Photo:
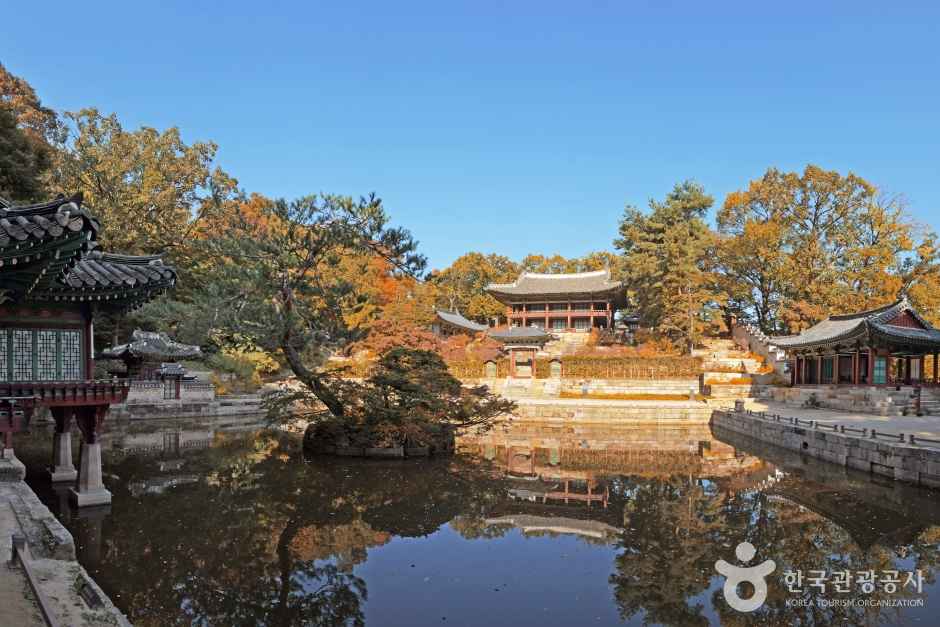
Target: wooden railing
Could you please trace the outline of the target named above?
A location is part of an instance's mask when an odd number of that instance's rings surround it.
[[[4,382],[0,383],[0,397],[31,397],[36,399],[37,404],[46,406],[101,405],[120,403],[126,399],[129,389],[129,382],[122,380],[117,381],[108,380],[104,381],[78,381],[66,382],[38,381]]]

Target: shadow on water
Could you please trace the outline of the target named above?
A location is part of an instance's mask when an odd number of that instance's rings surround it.
[[[28,481],[76,537],[80,560],[135,624],[393,625],[756,624],[860,624],[934,619],[940,533],[940,506],[936,493],[880,481],[703,426],[679,428],[515,424],[461,440],[459,455],[449,459],[387,461],[334,458],[304,459],[297,437],[261,429],[255,419],[228,422],[198,420],[110,425],[104,446],[106,482],[114,497],[110,507],[76,511],[68,508],[67,487],[51,486],[41,472],[51,454],[49,435],[38,429],[17,441],[17,453],[29,469]],[[842,598],[899,599],[926,597],[926,607],[901,609],[861,605],[822,607],[820,601],[841,596],[805,586],[800,594],[786,590],[784,571],[917,570],[925,575],[923,596],[907,588],[894,593],[842,594]],[[714,566],[716,559],[734,560],[734,546],[746,539],[757,548],[757,560],[774,559],[766,605],[750,615],[728,607]]]

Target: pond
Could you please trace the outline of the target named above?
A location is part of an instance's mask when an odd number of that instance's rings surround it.
[[[114,496],[112,506],[75,512],[68,507],[67,487],[53,487],[41,476],[50,454],[50,436],[39,428],[17,440],[17,454],[28,465],[28,482],[75,536],[80,562],[136,625],[446,625],[795,624],[934,623],[940,611],[940,587],[936,583],[940,536],[940,500],[934,492],[884,482],[701,426],[680,428],[513,424],[460,442],[460,454],[450,459],[387,461],[334,458],[304,459],[297,437],[261,429],[256,419],[233,421],[185,421],[109,424],[103,445],[105,481]],[[766,602],[755,612],[743,613],[729,606],[715,562],[722,559],[737,566],[736,547],[747,540],[757,551],[749,566],[773,559]],[[874,571],[875,589],[862,590],[866,571]],[[851,575],[846,593],[836,590],[845,572]],[[755,588],[742,584],[739,596],[749,597]]]

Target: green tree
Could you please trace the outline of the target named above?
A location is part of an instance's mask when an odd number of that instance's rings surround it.
[[[613,243],[623,253],[623,275],[628,287],[628,293],[645,324],[657,328],[676,343],[692,348],[695,342],[713,322],[716,295],[712,285],[712,276],[709,271],[714,235],[704,220],[713,200],[700,185],[687,180],[675,186],[662,202],[650,200],[648,214],[630,206],[626,207],[620,226],[620,237]]]
[[[41,144],[31,140],[29,136],[17,126],[16,118],[12,112],[0,106],[0,197],[13,201],[26,202],[39,200],[43,194],[42,175],[50,163],[50,150]]]

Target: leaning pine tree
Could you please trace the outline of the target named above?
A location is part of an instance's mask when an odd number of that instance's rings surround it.
[[[355,201],[348,197],[312,196],[289,202],[275,200],[249,219],[235,218],[205,241],[215,265],[213,285],[207,287],[201,302],[193,303],[200,316],[211,321],[214,334],[224,342],[250,345],[281,354],[300,384],[269,396],[267,404],[271,420],[306,419],[333,432],[338,441],[353,441],[361,446],[430,445],[442,430],[486,425],[496,416],[512,409],[512,404],[489,393],[485,388],[465,388],[449,372],[439,355],[426,351],[393,347],[382,356],[367,379],[360,382],[344,376],[344,370],[327,367],[327,358],[361,337],[345,324],[345,314],[369,304],[356,280],[339,272],[343,256],[369,254],[383,258],[396,272],[416,275],[424,270],[425,258],[416,252],[416,243],[407,230],[387,227],[387,217],[378,198],[372,196]]]

